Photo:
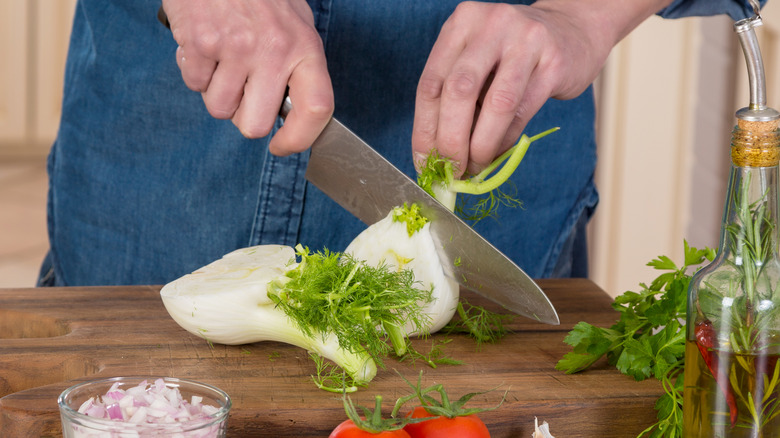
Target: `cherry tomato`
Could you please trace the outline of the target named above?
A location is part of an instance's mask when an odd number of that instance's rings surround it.
[[[489,438],[490,434],[485,424],[475,415],[468,415],[449,418],[441,416],[430,420],[408,424],[404,428],[408,433],[411,438],[449,438],[453,437],[464,438]],[[424,409],[424,407],[418,406],[411,413],[412,418],[434,417]]]
[[[377,433],[372,433],[361,429],[351,420],[345,420],[333,430],[329,436],[329,438],[410,438],[409,433],[401,429],[390,431],[385,431]]]

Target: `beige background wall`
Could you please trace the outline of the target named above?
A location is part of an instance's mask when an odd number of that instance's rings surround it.
[[[591,227],[591,278],[614,296],[656,276],[644,264],[662,253],[680,261],[684,238],[696,246],[716,246],[728,165],[726,157],[734,110],[747,104],[747,86],[742,59],[727,16],[666,21],[654,16],[615,48],[597,84],[598,108],[599,164],[596,177],[601,194],[601,203]],[[62,79],[69,30],[75,0],[8,0],[0,2],[0,63],[0,159],[19,158],[43,161],[57,130]],[[780,95],[780,45],[777,41],[780,2],[773,0],[763,12],[767,24],[759,30],[768,74],[770,106],[779,107]]]
[[[45,153],[57,131],[64,65],[75,0],[5,0],[0,3],[0,89],[0,156],[39,156]]]
[[[613,295],[636,289],[638,283],[651,281],[659,273],[644,265],[662,253],[681,263],[684,238],[695,247],[717,247],[728,172],[728,149],[735,110],[749,104],[745,62],[728,16],[669,20],[652,17],[614,49],[598,83],[599,91],[599,161],[597,181],[601,194],[601,203],[591,227],[592,279]],[[767,73],[768,105],[777,108],[780,103],[780,42],[780,2],[771,0],[762,13],[765,24],[758,31]]]

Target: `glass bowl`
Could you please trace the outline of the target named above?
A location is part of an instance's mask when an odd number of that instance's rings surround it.
[[[227,393],[213,386],[190,380],[167,377],[115,377],[80,383],[63,391],[58,398],[64,438],[150,436],[163,437],[167,436],[217,438],[226,436],[227,421],[232,402]]]

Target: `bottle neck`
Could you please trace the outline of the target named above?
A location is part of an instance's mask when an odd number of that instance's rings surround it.
[[[778,184],[780,180],[780,169],[777,165],[770,167],[740,167],[732,165],[729,183],[728,195],[722,233],[726,243],[724,247],[733,249],[735,245],[753,245],[776,239],[779,214],[778,213]],[[773,243],[772,248],[777,247]]]

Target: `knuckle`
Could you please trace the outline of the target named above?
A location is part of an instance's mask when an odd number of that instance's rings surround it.
[[[457,136],[445,133],[440,135],[437,140],[436,145],[439,152],[446,156],[452,157],[452,158],[457,160],[460,156],[460,152],[463,148],[463,141]]]
[[[441,95],[443,84],[443,80],[438,75],[428,74],[423,74],[420,79],[418,85],[418,93],[423,99],[430,100],[438,99]]]
[[[209,113],[213,118],[221,120],[226,120],[231,118],[233,114],[230,112],[226,110],[221,108],[207,107]]]
[[[569,62],[563,54],[557,52],[548,54],[546,60],[547,66],[547,70],[550,74],[549,81],[560,81],[564,79],[560,73],[566,69],[569,63]]]
[[[468,19],[474,16],[477,8],[482,7],[478,2],[470,1],[463,1],[457,5],[451,16],[455,21],[462,19]]]
[[[254,32],[244,30],[233,32],[228,36],[227,41],[232,51],[241,52],[247,52],[253,50],[257,43],[257,38]]]
[[[521,102],[516,109],[514,113],[515,123],[525,123],[530,119],[529,114],[532,114],[533,111],[528,104],[528,102]]]
[[[186,68],[182,72],[182,76],[186,86],[191,90],[197,92],[203,92],[207,90],[207,86],[208,82],[204,76],[190,73]]]
[[[293,40],[283,34],[273,33],[268,34],[263,42],[263,50],[274,55],[281,54],[285,54],[289,53],[293,45]]]
[[[317,122],[327,121],[332,116],[334,109],[334,103],[325,99],[314,98],[307,101],[296,107],[295,111],[304,119]]]
[[[243,136],[250,139],[254,139],[261,138],[266,136],[270,133],[272,129],[273,123],[269,124],[265,123],[264,124],[256,123],[248,124],[250,123],[237,122],[233,120],[234,124],[238,127]]]
[[[310,103],[306,108],[308,115],[312,118],[318,120],[324,120],[328,119],[332,116],[334,109],[334,104],[331,100],[330,102],[320,99],[318,99]]]
[[[516,6],[508,3],[496,3],[491,5],[490,13],[491,15],[491,19],[502,22],[516,22],[518,19]]]
[[[207,92],[204,96],[204,102],[209,113],[212,117],[223,120],[232,118],[236,112],[238,105],[234,102],[221,97],[210,96]]]
[[[523,31],[525,34],[527,40],[536,42],[545,41],[550,38],[550,31],[545,23],[535,20],[526,20],[526,21],[523,27]]]
[[[221,36],[220,32],[218,30],[208,27],[209,28],[201,27],[195,34],[196,36],[190,40],[190,44],[194,49],[195,51],[203,56],[210,58],[214,58],[220,46]]]
[[[307,50],[322,50],[323,45],[322,40],[317,32],[312,29],[307,29],[304,31],[300,32],[296,40],[303,47]]]
[[[504,114],[515,112],[520,103],[520,97],[517,93],[504,89],[499,89],[491,92],[486,103],[495,112]]]
[[[275,56],[288,56],[294,52],[301,56],[313,51],[322,51],[322,41],[316,31],[309,29],[300,29],[293,33],[283,31],[266,33],[263,42],[263,50]]]
[[[429,139],[433,138],[436,134],[437,130],[437,121],[434,119],[429,119],[419,120],[419,119],[415,121],[414,131],[420,139]]]
[[[456,71],[451,75],[447,79],[444,87],[447,92],[458,98],[466,98],[473,97],[479,94],[480,86],[476,77],[472,72],[462,71]]]

